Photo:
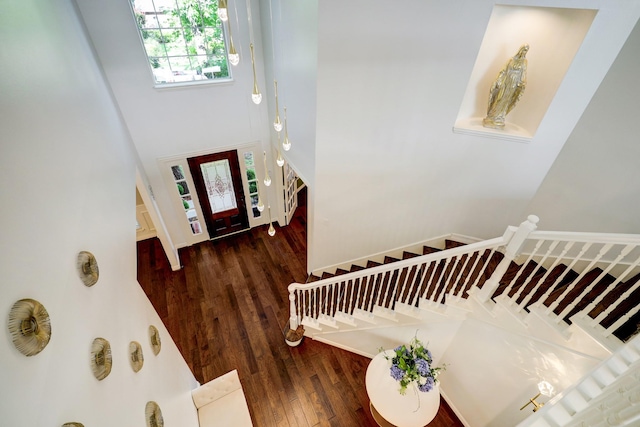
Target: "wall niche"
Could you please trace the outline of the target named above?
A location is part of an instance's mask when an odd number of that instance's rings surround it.
[[[495,5],[490,18],[453,130],[455,132],[528,143],[534,136],[592,23],[598,10],[588,9]],[[498,74],[524,43],[531,46],[526,56],[528,62],[526,87],[521,98],[515,107],[506,117],[506,125],[504,129],[493,129],[484,127],[482,121],[486,115],[490,89]]]

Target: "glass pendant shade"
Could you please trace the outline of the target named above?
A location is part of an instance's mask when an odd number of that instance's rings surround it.
[[[265,206],[259,194],[258,195],[258,201],[257,208],[259,212],[263,212],[265,208]]]
[[[278,94],[277,81],[274,80],[275,94],[275,100],[276,116],[273,125],[275,130],[278,132],[282,131],[283,127],[283,125],[280,119],[279,112],[278,98]]]
[[[282,143],[282,147],[285,151],[289,151],[291,147],[291,142],[289,141],[287,123],[286,106],[284,109],[284,126],[285,132],[284,139]]]
[[[278,156],[276,160],[276,162],[279,167],[283,167],[283,166],[285,162],[284,158],[282,156],[280,149],[278,149]]]
[[[262,99],[262,95],[260,92],[257,82],[257,78],[255,66],[254,51],[254,47],[252,43],[250,45],[251,58],[253,73],[253,85],[252,100],[256,105],[260,104]]]
[[[227,0],[218,0],[218,16],[222,21],[226,22],[228,19]]]
[[[229,22],[227,22],[228,33],[229,37],[229,45],[228,58],[230,63],[234,66],[238,65],[240,59],[239,55],[234,46]]]
[[[265,173],[264,182],[265,186],[270,186],[271,184],[271,178],[270,178],[267,165],[266,152],[262,152],[264,153],[264,163]]]
[[[276,232],[276,231],[273,225],[271,217],[270,206],[269,207],[269,222],[268,235],[270,236],[274,236]]]

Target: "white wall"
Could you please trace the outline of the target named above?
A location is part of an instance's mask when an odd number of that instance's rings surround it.
[[[600,9],[584,42],[575,57],[532,141],[526,144],[451,133],[493,6],[494,1],[426,2],[418,0],[401,2],[396,8],[381,0],[344,2],[328,0],[319,3],[316,155],[315,218],[309,225],[315,240],[310,242],[310,269],[316,269],[450,232],[485,238],[501,235],[507,225],[520,223],[529,213],[526,208],[639,16],[638,4],[621,1],[526,2],[530,6],[576,7]],[[554,46],[532,46],[531,50],[550,49]],[[519,0],[508,4],[526,4]]]
[[[197,383],[136,280],[135,217],[135,152],[93,55],[71,0],[43,2],[31,0],[8,0],[3,2],[0,23],[2,78],[0,82],[0,178],[0,216],[2,220],[0,308],[3,318],[0,351],[0,424],[15,426],[53,426],[76,420],[87,426],[145,425],[144,411],[147,400],[158,401],[167,425],[196,426],[197,420],[189,392]],[[43,304],[51,317],[52,337],[46,349],[28,358],[15,349],[6,324],[12,304],[22,298],[34,298]],[[90,346],[96,336],[110,340],[113,354],[113,370],[102,382],[95,379],[90,368]],[[99,282],[91,288],[84,286],[76,273],[76,256],[81,249],[93,252],[101,268]],[[145,358],[143,369],[135,374],[128,362],[128,344],[134,340],[141,342]],[[148,327],[152,324],[160,329],[163,345],[160,355],[154,356],[149,345]]]
[[[540,226],[546,230],[560,230],[636,233],[640,231],[640,169],[637,164],[640,157],[640,144],[636,124],[640,115],[640,87],[637,76],[640,65],[640,23],[635,28],[564,147],[527,210],[539,214],[541,221]]]

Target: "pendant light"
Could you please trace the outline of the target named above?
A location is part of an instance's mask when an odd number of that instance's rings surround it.
[[[282,156],[280,146],[281,148],[280,137],[280,133],[278,133],[278,156],[276,160],[276,164],[280,167],[284,167],[283,166],[285,162],[284,158]]]
[[[218,0],[218,16],[221,20],[225,22],[228,20],[227,1],[228,0]]]
[[[289,141],[287,123],[286,105],[284,108],[284,127],[285,131],[284,135],[284,139],[282,143],[282,147],[285,151],[289,151],[291,147],[291,142]]]
[[[270,236],[274,236],[276,232],[272,222],[271,215],[270,206],[268,207],[269,213],[269,222],[268,235]]]
[[[261,198],[259,190],[258,193],[258,199],[257,208],[259,212],[263,212],[265,208],[265,206]]]
[[[274,80],[275,94],[275,103],[276,115],[275,120],[273,124],[275,130],[278,132],[282,131],[283,126],[279,115],[278,94],[277,80]]]
[[[260,104],[262,99],[262,95],[258,87],[256,71],[255,65],[254,50],[254,46],[252,42],[250,45],[251,58],[253,73],[253,85],[252,100],[256,105]]]
[[[264,163],[265,173],[264,182],[265,186],[270,186],[271,184],[271,178],[270,178],[268,169],[267,164],[266,151],[262,153],[264,153]]]
[[[229,38],[229,45],[228,58],[230,63],[234,66],[238,65],[239,61],[240,61],[240,57],[234,46],[231,31],[230,23],[227,19],[227,30]]]

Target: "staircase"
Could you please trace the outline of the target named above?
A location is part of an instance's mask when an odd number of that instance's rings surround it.
[[[450,319],[473,318],[567,347],[573,334],[586,334],[612,354],[625,349],[637,333],[640,320],[640,236],[591,233],[569,233],[536,231],[538,217],[531,216],[518,227],[508,227],[503,236],[489,240],[467,244],[445,239],[441,248],[423,246],[421,253],[406,251],[399,257],[386,256],[380,261],[370,261],[310,276],[306,284],[289,285],[291,307],[290,320],[291,330],[303,324],[306,336],[323,340],[339,331],[362,331],[394,325],[419,325],[438,316]],[[539,425],[569,425],[564,422]]]

